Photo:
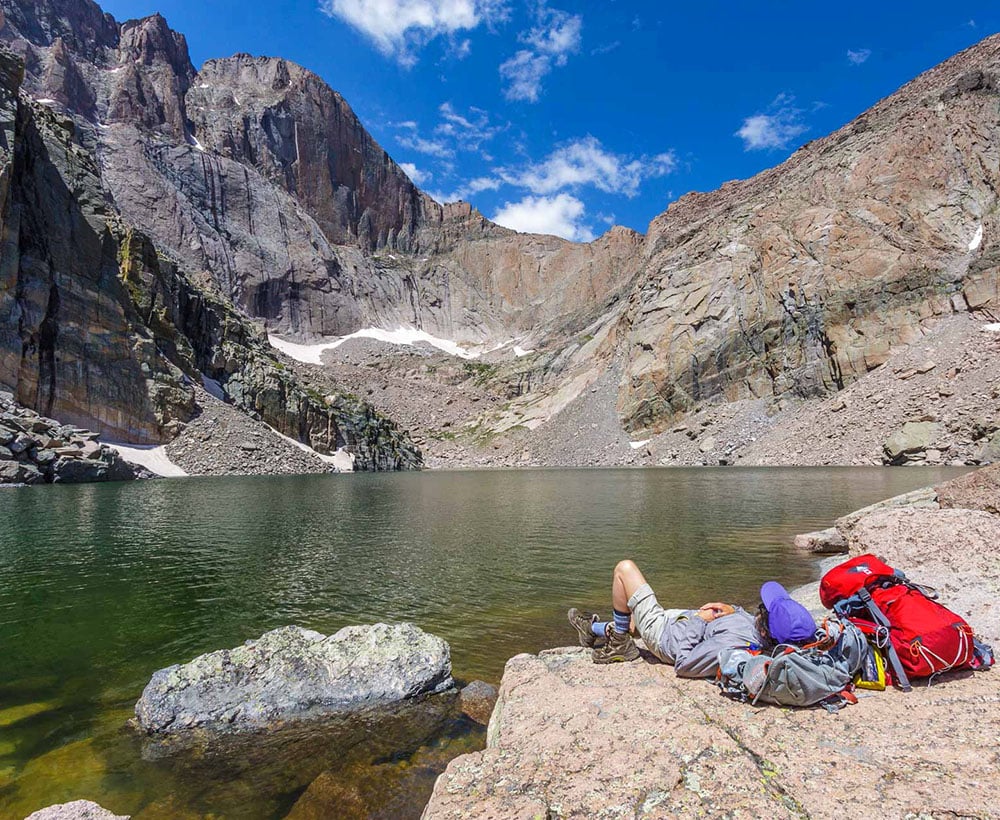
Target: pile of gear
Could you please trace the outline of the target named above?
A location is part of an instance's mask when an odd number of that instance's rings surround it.
[[[762,703],[800,707],[820,705],[832,712],[857,700],[855,689],[883,690],[892,685],[909,692],[912,679],[931,679],[948,670],[987,670],[995,663],[992,648],[979,640],[966,620],[939,602],[936,590],[916,584],[874,555],[866,553],[835,566],[822,577],[819,588],[821,602],[831,613],[820,623],[776,581],[765,582],[752,632],[747,632],[748,613],[725,604],[707,604],[700,610],[656,610],[664,620],[651,647],[636,607],[633,622],[655,656],[675,665],[678,674],[689,677],[713,676],[723,695],[756,705]],[[573,608],[569,613],[570,623],[576,628],[582,645],[594,648],[594,662],[602,663],[639,658],[630,636],[618,634],[609,626],[602,644],[597,616],[585,617]],[[742,626],[728,627],[723,623],[731,618]]]

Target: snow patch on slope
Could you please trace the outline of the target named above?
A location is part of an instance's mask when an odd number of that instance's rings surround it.
[[[366,328],[328,342],[307,345],[290,342],[269,334],[268,339],[272,346],[294,359],[308,364],[322,364],[322,355],[325,351],[335,349],[350,339],[369,338],[392,344],[405,345],[413,345],[419,342],[427,343],[451,355],[466,359],[479,359],[479,353],[470,351],[452,341],[432,336],[424,331],[411,328],[401,327],[393,331],[376,328]]]
[[[165,445],[128,445],[110,442],[104,442],[117,451],[125,461],[144,467],[152,472],[165,477],[184,477],[189,476],[182,468],[172,462],[167,455]]]

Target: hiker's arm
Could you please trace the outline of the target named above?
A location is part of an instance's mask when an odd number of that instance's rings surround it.
[[[697,616],[707,622],[726,615],[732,615],[735,611],[735,607],[731,604],[719,602],[712,602],[702,605],[696,612]]]
[[[737,608],[729,617],[721,618],[710,624],[705,623],[704,639],[695,643],[685,652],[679,652],[675,657],[675,670],[678,677],[692,678],[713,677],[718,669],[718,654],[723,649],[739,646],[744,646],[758,640],[753,625],[753,619],[744,610]],[[701,619],[690,619],[696,623]]]
[[[678,654],[675,659],[675,671],[677,676],[687,678],[698,678],[714,676],[718,666],[718,654],[721,648],[717,641],[711,640],[699,641],[682,653]]]

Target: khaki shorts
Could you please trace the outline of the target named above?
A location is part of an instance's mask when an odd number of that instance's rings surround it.
[[[665,609],[659,604],[653,591],[649,584],[644,584],[635,591],[628,601],[628,606],[632,613],[636,629],[649,651],[665,662],[669,662],[662,655],[660,648],[660,638],[666,626],[682,617],[687,617],[690,611],[682,609]]]

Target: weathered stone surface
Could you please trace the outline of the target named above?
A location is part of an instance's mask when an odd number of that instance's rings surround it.
[[[156,671],[135,707],[137,726],[149,734],[179,734],[197,728],[227,732],[265,728],[286,722],[392,703],[425,693],[443,691],[453,686],[448,643],[409,624],[394,625],[348,626],[329,637],[297,627],[279,628],[232,650],[221,650],[203,655],[186,664]]]
[[[1000,516],[1000,465],[993,465],[970,473],[935,487],[940,506],[946,508],[963,508],[981,510]]]
[[[935,509],[939,506],[938,497],[936,488],[926,487],[886,499],[847,514],[836,521],[835,526],[844,537],[848,538],[856,523],[871,513],[888,508],[913,507]]]
[[[95,803],[87,800],[77,800],[67,803],[50,806],[32,813],[24,820],[129,820],[129,815],[117,815]]]
[[[24,463],[13,461],[0,461],[0,484],[36,484],[44,482],[44,477],[37,467],[29,463]]]
[[[619,405],[628,430],[662,429],[676,416],[711,401],[786,395],[806,397],[831,393],[883,363],[893,348],[918,340],[932,318],[968,308],[962,291],[969,291],[978,309],[996,304],[998,222],[994,216],[999,124],[991,113],[998,91],[987,87],[951,95],[943,93],[973,69],[995,76],[1000,68],[1000,38],[992,37],[930,70],[831,135],[805,145],[781,165],[747,180],[730,182],[715,192],[687,194],[651,223],[645,246],[646,263],[624,315],[630,352]],[[986,174],[967,175],[968,162],[994,169]],[[980,228],[982,242],[969,250]]]
[[[941,425],[934,422],[907,422],[902,428],[889,437],[884,446],[885,459],[887,463],[894,464],[904,463],[917,454],[921,453],[929,448],[942,431]]]
[[[848,547],[847,541],[837,527],[832,527],[823,530],[797,535],[794,540],[795,546],[800,549],[817,554],[835,554],[845,552]]]
[[[460,692],[460,706],[463,712],[473,720],[484,725],[488,723],[498,696],[498,688],[482,681],[476,680],[463,687]]]
[[[964,617],[992,645],[1000,647],[1000,518],[985,511],[962,509],[886,509],[863,517],[854,527],[849,537],[850,555],[873,552],[905,572],[911,580],[937,589],[943,603]]]
[[[710,682],[678,679],[669,666],[645,662],[595,666],[584,649],[574,648],[513,657],[506,666],[486,751],[457,757],[438,780],[423,820],[443,818],[624,817],[786,817],[835,818],[865,816],[871,809],[873,784],[877,784],[880,815],[893,817],[954,814],[976,816],[1000,799],[992,758],[982,752],[993,744],[993,713],[1000,703],[1000,682],[991,674],[945,676],[930,687],[916,687],[912,693],[872,693],[834,716],[818,709],[753,708],[724,699]]]
[[[16,405],[10,393],[1,393],[0,398],[0,412],[9,427],[33,431],[11,433],[10,447],[0,447],[0,483],[19,483],[34,484],[46,482],[117,481],[131,480],[137,477],[135,470],[112,449],[94,442],[90,432],[67,427],[52,419],[41,417],[29,409]],[[61,445],[56,449],[47,449],[54,444]]]
[[[878,784],[879,812],[885,816],[985,816],[982,808],[1000,801],[1000,783],[993,775],[994,760],[982,750],[991,746],[992,714],[1000,703],[1000,681],[993,672],[946,674],[910,692],[861,693],[860,703],[831,716],[819,710],[755,709],[723,699],[708,682],[678,679],[670,667],[649,662],[596,666],[584,650],[573,648],[514,657],[507,664],[485,751],[456,758],[437,782],[424,819],[461,817],[608,816],[648,817],[745,816],[839,818],[869,812],[872,784]],[[937,587],[943,602],[966,618],[987,642],[1000,644],[1000,519],[983,511],[894,506],[869,511],[855,520],[850,539],[850,553],[874,552],[918,582]],[[815,605],[815,584],[811,584],[802,602]]]

